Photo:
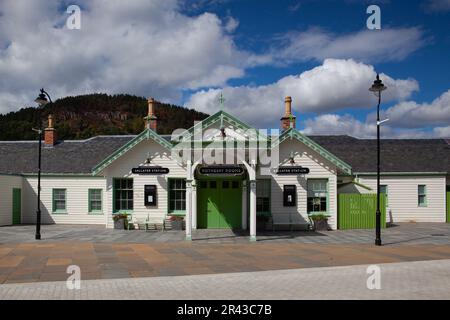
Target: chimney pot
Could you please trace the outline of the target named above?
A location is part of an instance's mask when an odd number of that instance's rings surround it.
[[[44,129],[44,145],[47,146],[53,146],[56,144],[57,138],[56,130],[54,129],[54,125],[53,118],[52,114],[49,114],[48,119],[48,127]]]
[[[151,97],[149,97],[147,101],[148,103],[148,112],[146,117],[144,117],[145,127],[146,128],[150,129],[156,132],[157,130],[157,118],[155,112],[155,107],[156,101]]]
[[[296,118],[292,113],[292,107],[291,102],[292,104],[292,99],[290,96],[286,96],[285,99],[285,109],[283,117],[281,119],[281,127],[284,131],[290,128],[295,128],[296,126]]]

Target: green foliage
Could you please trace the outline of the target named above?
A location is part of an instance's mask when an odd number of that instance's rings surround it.
[[[37,139],[36,133],[31,129],[39,126],[39,117],[45,126],[48,114],[53,113],[58,140],[84,139],[98,135],[112,135],[139,134],[144,128],[144,122],[143,118],[147,112],[147,98],[123,94],[118,95],[96,94],[91,94],[73,97],[67,97],[59,99],[39,110],[37,108],[25,107],[16,112],[0,115],[0,141],[13,140],[33,140]],[[158,118],[158,134],[170,134],[176,129],[183,128],[187,129],[193,125],[195,120],[201,121],[209,115],[190,109],[168,104],[156,104],[155,111]]]
[[[314,214],[310,215],[310,216],[313,221],[327,221],[329,217],[328,215],[322,214]]]

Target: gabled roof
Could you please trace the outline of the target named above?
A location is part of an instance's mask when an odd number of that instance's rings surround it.
[[[385,173],[450,173],[450,146],[445,139],[381,139],[380,145],[381,157],[381,171]],[[309,138],[344,161],[352,165],[353,173],[372,173],[376,172],[377,160],[377,141],[374,139],[360,139],[348,136],[331,136],[309,136]]]
[[[169,136],[158,135],[154,132],[145,131],[138,136],[134,135],[116,136],[98,136],[84,140],[61,141],[52,148],[43,147],[42,152],[42,174],[67,175],[92,175],[92,167],[97,167],[108,159],[119,153],[124,154],[133,141],[146,138],[147,133],[150,138],[154,137],[159,143],[169,148],[171,145]],[[450,174],[450,146],[445,139],[381,139],[381,172],[389,174]],[[295,132],[291,133],[284,133],[279,138],[299,138],[314,149],[333,155],[346,164],[351,165],[353,174],[374,174],[376,170],[376,140],[366,139],[359,139],[348,136],[307,136]],[[38,141],[0,141],[0,174],[37,174]]]
[[[153,140],[165,148],[170,150],[172,148],[172,144],[163,138],[154,131],[150,129],[146,128],[145,130],[124,145],[116,150],[102,161],[95,166],[92,170],[92,174],[95,175],[100,172],[131,149],[142,141],[146,139],[151,139]]]
[[[237,128],[245,131],[256,132],[256,135],[252,135],[248,138],[253,139],[260,139],[258,138],[266,139],[265,135],[261,133],[255,128],[243,122],[225,111],[221,110],[201,121],[185,131],[181,133],[176,137],[173,140],[174,143],[184,141],[191,140],[194,135],[199,132],[203,132],[207,128],[218,122],[222,121],[227,122]]]
[[[124,135],[120,136],[98,136],[84,140],[78,140],[60,141],[54,147],[42,147],[42,174],[61,174],[65,175],[74,174],[78,175],[82,174],[86,175],[91,174],[92,168],[110,154],[114,152],[135,137],[134,135]],[[36,174],[38,166],[38,141],[0,141],[0,173],[5,174]]]
[[[311,139],[301,133],[297,129],[289,128],[282,133],[279,137],[278,140],[272,143],[272,149],[288,139],[292,139],[294,138],[300,141],[308,147],[310,148],[332,163],[338,168],[342,171],[347,174],[352,174],[352,167],[347,163],[342,160],[337,156],[321,146],[317,143]]]

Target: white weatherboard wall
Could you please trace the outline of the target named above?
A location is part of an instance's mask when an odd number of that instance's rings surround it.
[[[392,222],[407,222],[411,221],[420,222],[446,222],[446,205],[445,200],[446,194],[445,190],[446,186],[446,177],[444,176],[382,176],[380,184],[388,186],[388,199],[387,222],[392,217]],[[421,208],[418,204],[418,185],[426,185],[427,195],[427,206]],[[376,190],[376,176],[359,176],[360,182]]]
[[[149,140],[144,140],[120,157],[104,170],[104,174],[107,179],[107,191],[105,207],[107,208],[107,227],[112,228],[113,224],[112,216],[113,210],[113,178],[123,178],[121,177],[133,178],[133,193],[134,203],[133,216],[140,220],[149,217],[151,221],[162,222],[167,215],[168,211],[168,178],[179,178],[186,179],[186,169],[174,160],[172,158],[169,150],[160,145],[150,138]],[[150,152],[151,166],[160,166],[169,168],[170,172],[166,175],[139,175],[131,173],[132,168],[143,165],[149,154]],[[146,207],[144,204],[144,185],[157,185],[157,205]]]
[[[100,224],[105,225],[106,220],[105,218],[106,180],[103,178],[86,176],[86,177],[56,177],[43,176],[41,179],[41,215],[42,223],[47,224],[57,223],[62,224]],[[37,177],[25,177],[22,190],[22,223],[35,223],[36,219],[37,183]],[[88,189],[103,189],[102,208],[103,214],[89,214],[88,210]],[[67,213],[53,213],[52,197],[54,188],[61,189],[66,189],[66,208]]]
[[[279,147],[279,153],[280,165],[289,166],[289,159],[291,151],[294,151],[294,155],[295,165],[310,168],[310,174],[296,176],[292,175],[273,175],[271,179],[271,210],[272,216],[277,215],[285,215],[289,213],[295,213],[299,215],[294,221],[301,223],[309,223],[307,212],[307,179],[324,179],[328,180],[328,212],[330,216],[328,223],[332,229],[337,229],[337,205],[336,198],[337,188],[336,167],[331,163],[296,139],[291,140],[285,140]],[[295,184],[297,189],[297,207],[283,207],[283,186]],[[263,175],[256,178],[266,178]]]
[[[12,225],[12,214],[13,192],[13,188],[22,188],[22,177],[18,176],[6,175],[0,175],[0,226],[7,225]],[[22,192],[22,205],[23,203],[23,190]]]

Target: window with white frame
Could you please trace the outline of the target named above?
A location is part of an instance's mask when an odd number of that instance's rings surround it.
[[[418,206],[424,207],[427,206],[427,200],[426,185],[418,185]]]
[[[66,211],[66,189],[53,189],[53,198],[52,211],[55,213],[65,213]]]
[[[185,212],[186,208],[186,179],[169,179],[169,212],[174,213],[180,212],[181,213]]]
[[[386,204],[386,206],[389,206],[388,197],[388,186],[386,185],[380,185],[380,194],[385,194]]]
[[[328,207],[328,187],[327,189],[328,179],[308,179],[307,184],[307,209],[308,213],[326,213],[328,210],[327,205]]]
[[[89,205],[88,203],[89,209],[89,213],[101,213],[102,211],[102,189],[89,189],[88,192],[88,197]]]

